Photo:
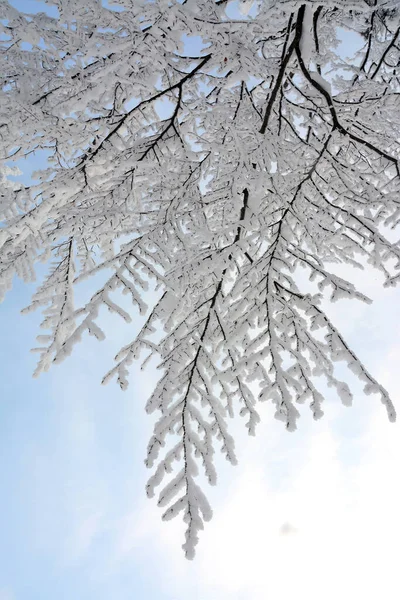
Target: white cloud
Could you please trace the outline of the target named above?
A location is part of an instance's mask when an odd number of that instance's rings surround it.
[[[189,597],[200,600],[263,599],[286,600],[298,597],[310,600],[332,600],[352,598],[398,600],[400,589],[397,573],[398,547],[400,536],[400,480],[399,475],[400,443],[399,426],[388,423],[384,408],[374,399],[360,396],[350,411],[338,405],[328,407],[326,418],[316,424],[305,417],[298,433],[288,434],[280,429],[277,423],[267,418],[256,439],[248,442],[239,453],[241,463],[237,469],[223,472],[222,479],[213,499],[214,517],[201,536],[197,557],[192,564],[184,560],[178,541],[182,540],[182,526],[178,523],[161,523],[156,506],[146,501],[121,524],[114,559],[140,561],[153,577],[157,577],[165,591],[177,600]],[[376,374],[391,392],[396,390],[399,346],[394,346]],[[362,415],[364,423],[361,436],[356,422]],[[345,422],[348,428],[344,437],[339,431]],[[359,433],[352,439],[351,431]]]
[[[320,432],[310,437],[301,468],[290,483],[277,492],[268,482],[268,473],[258,466],[242,474],[224,508],[216,513],[213,528],[206,536],[205,549],[199,552],[198,580],[220,589],[220,599],[240,593],[254,600],[269,597],[285,600],[294,597],[305,597],[309,600],[360,597],[364,598],[383,597],[387,600],[398,598],[400,587],[397,582],[396,568],[400,522],[397,511],[400,499],[398,464],[400,454],[399,428],[380,422],[377,410],[363,441],[373,444],[364,454],[360,465],[347,469],[345,460],[338,457],[338,442],[330,431]],[[281,529],[288,521],[296,531],[295,535],[281,536]]]

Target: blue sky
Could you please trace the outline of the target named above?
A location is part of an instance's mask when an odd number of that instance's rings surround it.
[[[3,492],[0,499],[0,600],[132,600],[246,600],[306,598],[310,600],[352,598],[398,600],[400,588],[396,573],[400,530],[399,425],[387,423],[385,409],[374,396],[364,397],[360,385],[351,410],[328,398],[324,419],[315,423],[306,409],[295,434],[288,434],[272,416],[272,407],[262,406],[263,420],[256,439],[246,438],[240,423],[234,423],[240,464],[236,469],[222,463],[218,486],[209,493],[215,516],[202,533],[195,562],[185,561],[180,546],[184,538],[179,520],[162,524],[155,502],[145,499],[144,486],[148,475],[143,462],[153,420],[144,413],[144,404],[158,375],[153,368],[143,374],[133,366],[129,390],[123,394],[113,382],[104,387],[99,384],[115,353],[139,325],[136,320],[130,331],[115,318],[106,314],[104,320],[108,341],[100,344],[92,338],[85,338],[69,359],[38,379],[32,379],[36,356],[28,351],[34,346],[41,314],[20,315],[20,310],[28,304],[34,287],[17,281],[0,308],[0,368],[2,396],[0,407],[0,465]],[[330,314],[368,367],[390,392],[399,407],[398,365],[400,357],[399,290],[383,290],[377,273],[366,271],[352,280],[376,301],[371,307],[341,300],[330,308]],[[26,178],[34,166],[34,158],[21,165]]]
[[[348,410],[336,402],[327,402],[325,419],[315,423],[305,411],[298,432],[288,435],[274,419],[268,405],[263,408],[263,423],[255,440],[238,433],[239,466],[220,468],[218,488],[209,490],[215,516],[201,537],[196,561],[188,563],[181,552],[182,530],[179,522],[162,523],[156,505],[145,498],[144,486],[147,475],[143,462],[151,421],[142,408],[156,374],[151,371],[144,375],[133,369],[129,391],[123,393],[113,384],[103,387],[98,384],[126,332],[111,320],[106,327],[112,341],[101,344],[86,338],[69,360],[34,381],[31,377],[36,357],[28,352],[33,345],[40,315],[21,316],[18,311],[27,304],[32,287],[17,282],[0,309],[2,398],[0,422],[0,456],[3,493],[0,502],[0,600],[105,599],[127,600],[131,598],[166,600],[262,599],[271,591],[275,599],[290,599],[294,590],[312,600],[336,598],[343,586],[366,599],[380,594],[387,600],[398,598],[396,567],[400,523],[397,509],[400,498],[398,464],[400,444],[398,426],[387,423],[384,407],[374,398],[357,394],[354,407]],[[398,291],[382,291],[371,278],[362,285],[376,298],[372,308],[344,302],[335,305],[335,317],[356,349],[397,401],[398,395],[397,375],[399,358]],[[240,432],[240,423],[233,426]]]

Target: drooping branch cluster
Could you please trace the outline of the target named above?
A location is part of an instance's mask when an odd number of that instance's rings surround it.
[[[338,378],[334,363],[342,360],[363,381],[365,392],[378,394],[393,421],[396,414],[387,393],[355,355],[322,308],[321,299],[327,289],[333,302],[341,298],[369,299],[328,267],[332,263],[362,267],[365,260],[383,272],[387,286],[398,283],[400,248],[388,238],[387,230],[397,228],[400,219],[399,114],[400,13],[380,0],[306,3],[296,1],[255,3],[248,16],[240,13],[240,3],[208,0],[177,2],[124,2],[121,12],[103,8],[96,2],[54,2],[60,17],[26,16],[2,4],[0,146],[3,170],[33,153],[45,151],[49,163],[32,186],[9,184],[1,190],[0,285],[6,292],[15,274],[31,279],[36,261],[53,259],[51,270],[33,298],[32,307],[47,305],[43,326],[51,332],[40,340],[38,372],[63,359],[85,332],[104,340],[98,316],[104,306],[129,323],[132,316],[121,304],[118,293],[123,292],[147,319],[137,337],[120,351],[104,382],[115,376],[123,390],[128,386],[129,366],[134,359],[159,355],[162,375],[146,407],[161,412],[148,447],[147,464],[155,469],[146,490],[151,497],[159,486],[159,503],[167,520],[182,511],[187,527],[184,550],[192,558],[199,532],[212,512],[197,477],[199,464],[211,485],[217,480],[213,460],[217,447],[233,465],[237,461],[227,419],[238,409],[252,435],[258,422],[257,401],[273,401],[276,417],[294,431],[302,403],[308,401],[316,419],[324,413],[320,381],[335,389],[343,404],[352,404],[350,387]],[[73,308],[73,287],[85,277],[104,272],[106,280],[83,307]],[[148,310],[145,297],[149,279],[163,290],[156,304]],[[355,49],[351,60],[338,45],[342,30],[350,31]],[[314,294],[306,291],[300,266],[317,287]],[[155,342],[153,333],[162,327],[165,334]]]

